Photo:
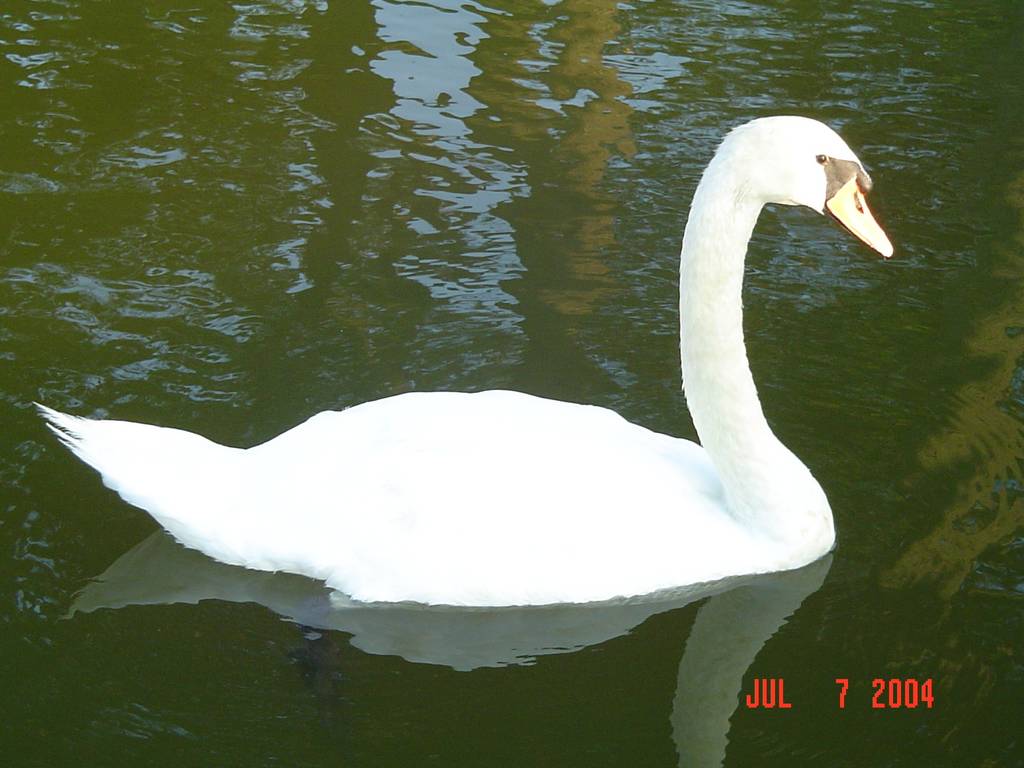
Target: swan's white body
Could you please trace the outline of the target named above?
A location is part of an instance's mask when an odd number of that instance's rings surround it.
[[[799,203],[823,210],[826,185],[811,159],[818,153],[857,161],[846,144],[826,126],[803,118],[770,118],[743,125],[725,140],[701,180],[684,236],[681,275],[681,343],[685,392],[703,447],[631,424],[609,410],[502,391],[476,393],[410,393],[316,416],[265,444],[245,450],[221,446],[188,432],[126,422],[85,420],[43,408],[44,415],[67,445],[128,502],[145,509],[181,542],[226,563],[309,575],[360,601],[493,606],[591,602],[634,596],[731,576],[797,568],[822,556],[834,545],[833,517],[824,493],[805,466],[775,438],[764,418],[747,362],[743,339],[741,294],[746,244],[765,202]]]

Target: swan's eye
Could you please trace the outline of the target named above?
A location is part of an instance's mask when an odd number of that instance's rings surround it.
[[[816,160],[819,164],[824,165],[828,163],[829,159],[826,155],[820,154],[816,156]]]

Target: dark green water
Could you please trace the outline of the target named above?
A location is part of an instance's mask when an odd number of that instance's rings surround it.
[[[0,746],[6,765],[495,765],[1024,766],[1024,507],[1018,498],[1024,451],[1024,6],[1016,2],[864,2],[830,13],[814,2],[459,2],[195,1],[188,4],[10,0],[0,8],[0,699]],[[650,617],[572,652],[543,654],[533,664],[476,668],[465,645],[512,616],[435,616],[427,629],[399,616],[393,625],[464,663],[428,664],[377,627],[313,630],[280,618],[323,601],[316,585],[287,579],[268,582],[213,564],[157,538],[70,619],[77,592],[155,530],[152,520],[119,500],[42,429],[31,400],[78,413],[177,425],[234,445],[253,445],[320,411],[408,390],[510,388],[612,407],[652,429],[693,437],[678,383],[676,280],[679,236],[698,175],[723,131],[751,117],[791,111],[820,118],[840,129],[876,177],[872,204],[898,250],[886,264],[821,217],[804,210],[766,210],[751,248],[746,303],[750,355],[770,422],[827,489],[836,516],[838,550],[794,588],[769,581]],[[872,709],[873,678],[934,680],[934,708]],[[747,710],[740,698],[757,678],[783,678],[792,710]],[[837,676],[851,681],[845,709],[838,709]],[[290,613],[267,595],[288,595]]]

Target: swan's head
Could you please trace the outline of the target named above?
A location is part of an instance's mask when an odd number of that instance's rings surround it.
[[[819,121],[798,116],[778,116],[754,120],[735,129],[724,140],[718,154],[730,159],[736,168],[742,168],[743,192],[762,202],[806,206],[822,214],[829,213],[849,231],[886,258],[892,255],[893,247],[867,207],[865,197],[872,187],[872,181],[855,154],[836,132]]]

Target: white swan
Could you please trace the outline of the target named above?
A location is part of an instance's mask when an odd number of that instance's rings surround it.
[[[494,606],[589,602],[641,595],[732,576],[797,568],[822,556],[834,545],[833,517],[824,493],[809,471],[772,433],[763,414],[747,361],[743,338],[741,296],[746,246],[762,206],[773,202],[829,211],[852,232],[888,258],[893,248],[863,202],[871,181],[845,141],[825,125],[803,117],[757,119],[732,131],[722,143],[698,185],[683,239],[680,276],[681,356],[686,397],[703,447],[628,423],[612,411],[505,391],[408,393],[317,416],[266,443],[246,450],[221,446],[189,432],[121,421],[81,419],[39,406],[49,425],[77,456],[100,472],[106,485],[151,515],[182,543],[228,564],[308,575],[359,601]]]

